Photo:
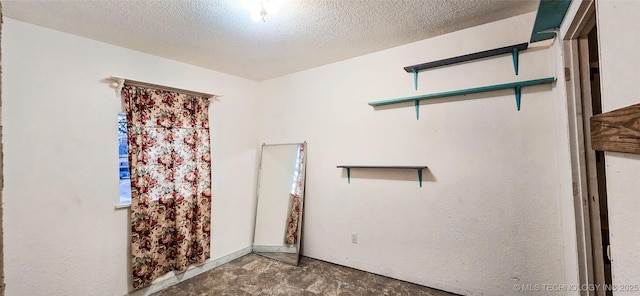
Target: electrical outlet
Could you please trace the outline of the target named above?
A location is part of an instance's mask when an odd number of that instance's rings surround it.
[[[352,233],[351,238],[352,238],[352,242],[353,244],[357,244],[358,242],[358,240],[357,233]]]

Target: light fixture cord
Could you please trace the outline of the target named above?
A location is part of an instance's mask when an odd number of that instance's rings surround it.
[[[266,22],[267,12],[265,8],[264,9],[264,5],[265,1],[261,1],[260,4],[261,2],[261,9],[260,14],[263,21],[264,22]]]

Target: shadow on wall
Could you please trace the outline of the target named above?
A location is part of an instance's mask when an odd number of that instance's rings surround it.
[[[418,177],[417,170],[413,169],[387,169],[365,168],[360,168],[356,169],[351,169],[350,177],[352,184],[355,179],[369,179],[390,180],[411,181],[418,182]],[[422,182],[436,182],[437,180],[435,176],[428,167],[422,170]],[[347,183],[347,170],[343,168],[341,177],[343,178],[345,183]]]

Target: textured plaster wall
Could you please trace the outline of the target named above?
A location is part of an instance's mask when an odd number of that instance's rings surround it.
[[[638,50],[640,43],[640,23],[637,18],[640,13],[640,1],[596,1],[596,11],[600,49],[600,70],[603,113],[631,105],[640,103],[637,65],[640,64],[640,54]],[[610,239],[611,247],[613,284],[621,288],[628,284],[637,288],[640,284],[640,233],[640,202],[639,198],[640,186],[640,155],[605,152]],[[638,290],[631,291],[616,291],[613,295],[638,295]]]
[[[256,109],[257,83],[232,76],[59,32],[6,18],[2,34],[3,55],[2,124],[5,166],[4,209],[6,291],[8,295],[125,295],[128,291],[128,249],[129,243],[127,210],[115,210],[114,206],[118,201],[117,113],[120,109],[120,100],[102,79],[114,75],[161,84],[225,95],[210,106],[213,177],[212,260],[245,248],[251,244],[257,156]]]
[[[3,215],[2,200],[2,193],[4,185],[3,162],[3,157],[2,134],[1,129],[0,131],[0,296],[4,295],[5,288],[4,273],[4,257],[3,230],[2,219]],[[2,5],[0,2],[0,39],[1,41],[2,24],[3,20],[2,13]],[[2,80],[0,77],[0,113],[2,108],[2,98],[1,94],[2,86]],[[1,122],[2,118],[1,113],[0,115],[0,130],[2,126]],[[0,75],[2,72],[2,67],[0,62]],[[1,42],[0,43],[0,60],[1,58]]]
[[[535,13],[520,16],[266,81],[260,85],[260,141],[271,143],[308,141],[308,158],[303,247],[304,255],[465,295],[532,295],[512,288],[517,284],[572,284],[576,279],[575,229],[572,208],[565,210],[562,206],[572,206],[565,95],[550,85],[523,88],[522,111],[516,111],[513,91],[507,90],[423,102],[420,107],[420,120],[416,120],[412,103],[375,110],[366,103],[371,101],[546,77],[558,75],[559,47],[532,48],[520,54],[520,76],[514,76],[511,56],[507,55],[421,72],[418,91],[413,90],[412,75],[402,70],[405,66],[523,42],[529,39]],[[351,170],[351,184],[347,183],[346,171],[335,167],[342,164],[381,165],[427,165],[423,187],[418,186],[416,172],[412,170]],[[569,295],[573,293],[546,291],[544,295]],[[358,244],[351,243],[352,232],[358,234]]]

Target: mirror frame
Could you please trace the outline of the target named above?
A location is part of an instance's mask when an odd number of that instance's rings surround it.
[[[307,153],[307,141],[297,143],[269,144],[263,143],[260,152],[257,183],[255,198],[255,210],[252,241],[251,248],[251,252],[265,257],[283,262],[289,264],[298,266],[301,248],[303,222],[303,218],[306,190]],[[266,146],[286,146],[289,145],[294,145],[301,146],[303,155],[302,157],[303,161],[302,178],[303,182],[300,198],[299,212],[297,232],[297,240],[296,245],[295,262],[292,260],[286,260],[281,256],[275,255],[279,253],[274,252],[274,255],[270,255],[269,252],[257,252],[255,248],[256,247],[255,242],[258,217],[258,209],[260,198],[260,193],[261,181],[263,177],[262,166],[264,150]]]

